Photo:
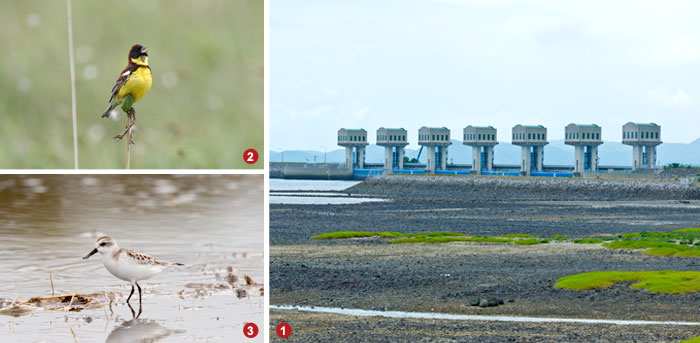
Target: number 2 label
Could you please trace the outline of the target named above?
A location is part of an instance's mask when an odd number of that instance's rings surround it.
[[[249,164],[253,164],[257,162],[259,157],[258,152],[254,149],[248,149],[244,152],[243,157],[244,161]]]

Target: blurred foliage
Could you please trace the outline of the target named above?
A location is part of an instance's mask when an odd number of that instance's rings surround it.
[[[125,168],[125,141],[113,141],[113,136],[121,132],[127,123],[124,112],[117,119],[101,119],[100,115],[106,107],[110,89],[126,64],[129,47],[137,43],[147,46],[154,80],[151,91],[135,105],[137,119],[131,161],[132,168],[263,168],[264,155],[263,98],[264,49],[263,0],[116,0],[104,1],[72,0],[73,32],[76,68],[79,159],[81,168]],[[70,72],[68,49],[66,1],[29,0],[0,1],[0,43],[3,47],[0,65],[0,168],[73,168]],[[252,147],[261,154],[258,162],[252,166],[243,162],[243,151]]]

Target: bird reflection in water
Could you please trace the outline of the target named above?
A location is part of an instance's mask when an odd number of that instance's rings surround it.
[[[137,315],[132,319],[124,322],[113,330],[106,339],[105,343],[116,343],[127,342],[131,343],[136,342],[157,342],[171,335],[184,332],[179,330],[171,330],[165,327],[153,320],[143,319],[139,319]],[[139,316],[141,312],[139,309]]]

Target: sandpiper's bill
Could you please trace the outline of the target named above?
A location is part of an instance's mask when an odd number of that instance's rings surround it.
[[[87,255],[82,259],[87,259],[97,252],[101,254],[105,268],[113,275],[122,280],[130,282],[132,285],[131,293],[127,299],[127,305],[134,292],[134,284],[139,289],[139,302],[141,305],[141,295],[142,291],[137,282],[143,280],[148,279],[161,272],[163,267],[173,265],[181,266],[184,264],[158,260],[148,255],[125,249],[119,247],[113,238],[107,236],[98,238],[95,248]]]

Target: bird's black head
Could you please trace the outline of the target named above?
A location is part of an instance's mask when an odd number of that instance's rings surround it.
[[[136,44],[131,47],[129,54],[129,58],[132,59],[137,59],[142,56],[148,56],[147,49],[147,48],[139,44]]]

